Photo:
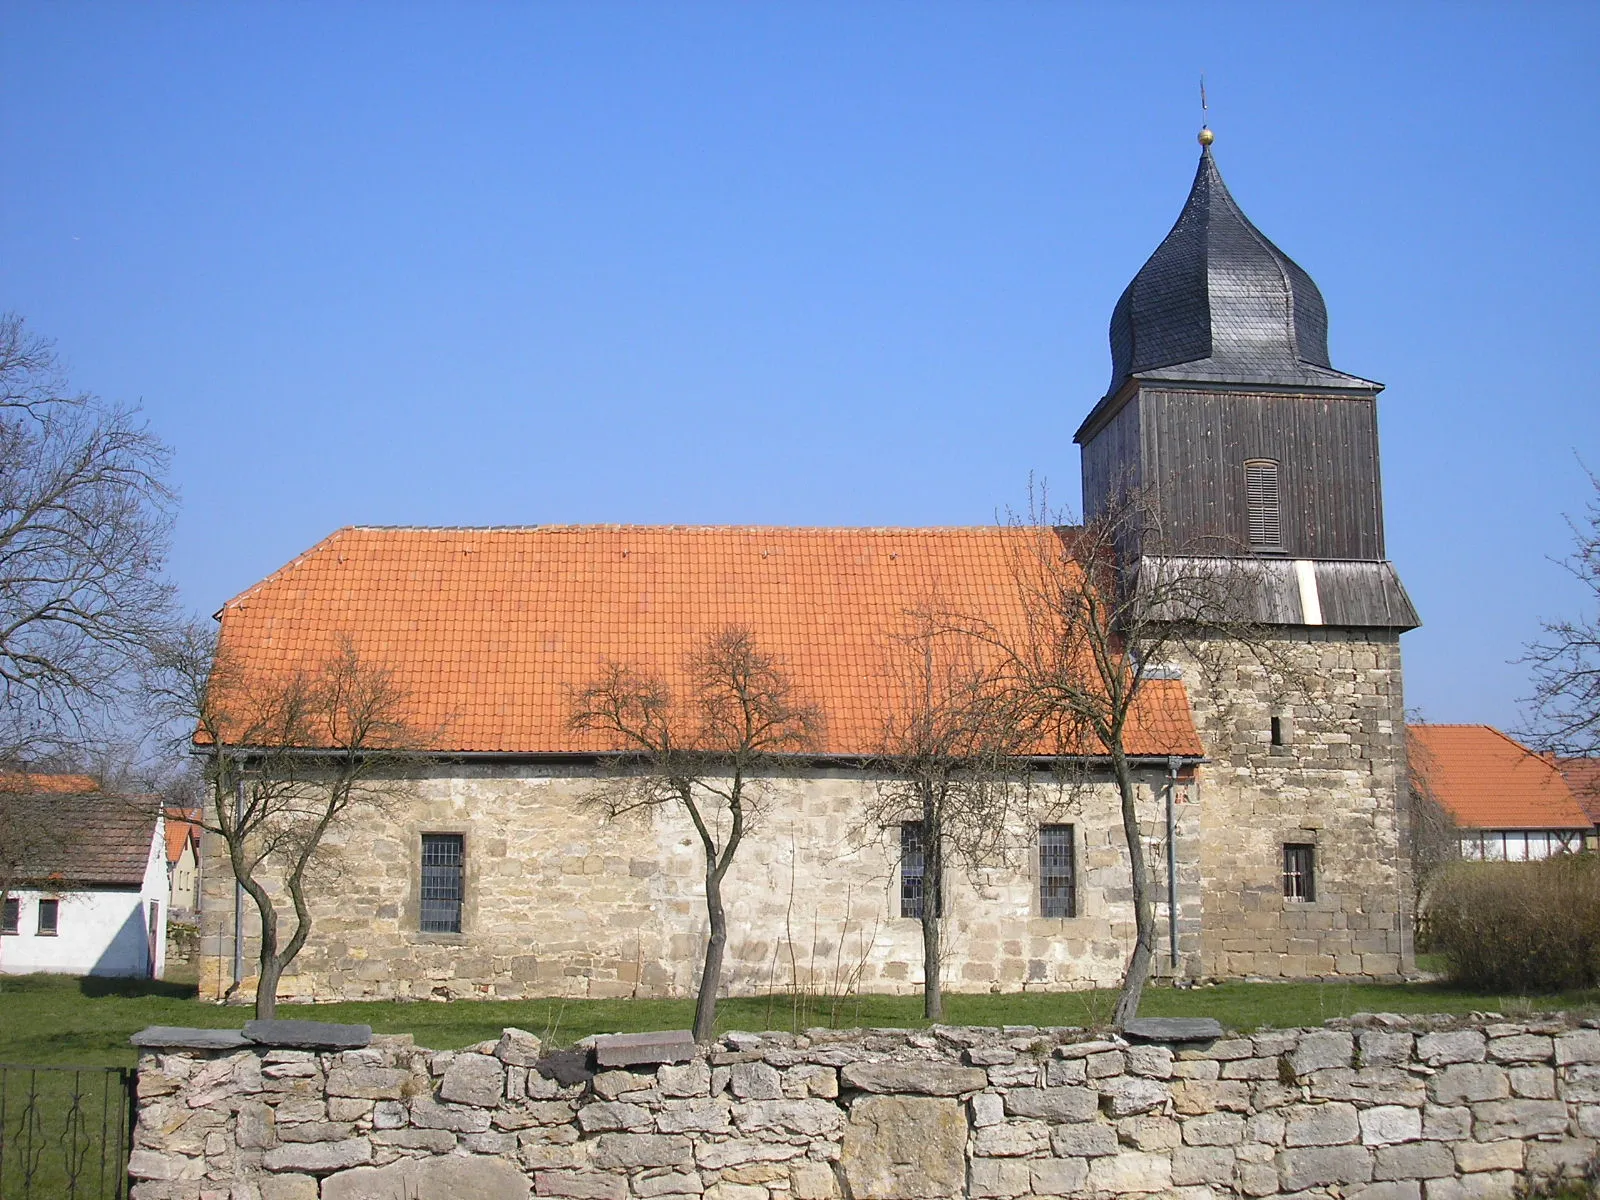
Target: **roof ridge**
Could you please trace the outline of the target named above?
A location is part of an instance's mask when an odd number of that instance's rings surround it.
[[[274,574],[309,556],[338,534],[353,532],[487,533],[556,532],[582,530],[649,530],[786,532],[797,533],[936,533],[1003,532],[1013,527],[998,524],[910,526],[789,525],[720,523],[661,523],[657,524],[596,522],[592,523],[552,523],[509,525],[351,525],[343,527],[308,550]]]
[[[224,602],[212,617],[220,620],[221,613],[230,607],[238,604],[269,584],[286,575],[319,553],[328,545],[359,526],[348,525],[340,527],[269,574],[255,584]]]

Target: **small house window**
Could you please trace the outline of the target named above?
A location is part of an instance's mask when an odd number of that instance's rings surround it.
[[[58,932],[59,899],[41,899],[38,903],[38,909],[37,932],[38,936],[56,936]]]
[[[1252,548],[1277,549],[1282,548],[1282,540],[1279,462],[1268,459],[1252,459],[1245,462],[1245,471],[1248,543]]]
[[[1039,830],[1040,913],[1045,918],[1067,918],[1076,916],[1075,889],[1074,831],[1073,825],[1044,825]]]
[[[13,935],[19,933],[19,898],[5,898],[3,911],[0,915],[0,934]]]
[[[938,879],[928,880],[921,822],[906,822],[901,825],[901,917],[921,919],[927,897],[931,891],[934,916],[942,916],[942,897]]]
[[[1270,721],[1270,744],[1274,746],[1283,746],[1287,744],[1287,732],[1285,719],[1280,716],[1271,716]]]
[[[1283,891],[1285,899],[1312,903],[1316,898],[1315,869],[1315,846],[1308,844],[1285,844],[1283,858]]]
[[[460,834],[422,834],[422,856],[420,929],[424,932],[461,933],[464,890],[464,836]]]

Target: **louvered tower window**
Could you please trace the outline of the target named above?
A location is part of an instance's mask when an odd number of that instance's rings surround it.
[[[1282,544],[1279,462],[1268,459],[1252,459],[1245,462],[1248,538],[1251,548],[1280,549]]]

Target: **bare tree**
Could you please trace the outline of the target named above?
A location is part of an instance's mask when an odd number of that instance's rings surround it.
[[[728,936],[722,883],[760,807],[770,775],[782,765],[783,758],[817,746],[822,725],[818,711],[798,700],[779,660],[760,649],[750,629],[731,626],[707,636],[685,661],[688,688],[677,698],[662,677],[631,665],[608,662],[597,679],[573,695],[570,716],[572,729],[599,733],[629,759],[618,775],[599,784],[590,799],[609,819],[670,805],[679,805],[693,824],[705,854],[704,886],[709,935],[696,1003],[694,1037],[707,1042],[714,1034],[715,1008]]]
[[[311,668],[266,677],[243,670],[209,629],[192,625],[164,645],[152,680],[170,717],[188,723],[196,752],[203,756],[207,795],[201,825],[223,839],[233,876],[256,907],[260,926],[255,1008],[258,1019],[274,1016],[279,980],[306,943],[313,925],[308,893],[329,865],[318,856],[327,833],[359,811],[385,807],[422,739],[404,720],[406,697],[387,671],[363,659],[347,639],[328,657]],[[273,877],[288,898],[288,911],[281,910],[266,882]]]
[[[1415,941],[1422,941],[1427,919],[1425,899],[1433,879],[1440,870],[1461,858],[1461,830],[1454,816],[1438,795],[1435,785],[1435,759],[1423,742],[1408,730],[1407,743],[1410,793],[1407,827],[1407,847],[1411,867],[1413,934]]]
[[[52,343],[29,333],[21,317],[0,314],[0,760],[39,759],[79,741],[90,718],[127,693],[137,661],[170,620],[172,591],[162,576],[174,498],[163,480],[170,453],[132,412],[68,390]]]
[[[1112,1021],[1119,1029],[1136,1016],[1155,952],[1156,914],[1137,805],[1137,774],[1128,750],[1153,680],[1167,677],[1170,660],[1182,653],[1206,667],[1223,644],[1257,656],[1274,676],[1292,681],[1296,669],[1252,617],[1252,594],[1259,584],[1248,557],[1229,556],[1226,546],[1177,547],[1163,529],[1159,510],[1147,492],[1124,487],[1113,504],[1080,526],[1072,526],[1040,496],[1031,499],[1027,513],[1010,519],[1013,579],[1020,598],[1020,618],[1010,628],[968,618],[967,630],[1003,654],[1003,669],[1034,734],[1062,760],[1103,759],[1117,790],[1124,843],[1129,863],[1136,932]]]
[[[1026,728],[995,652],[957,631],[958,621],[929,611],[910,614],[914,630],[900,641],[889,667],[894,690],[874,771],[881,775],[866,805],[865,821],[882,836],[912,829],[923,860],[923,884],[918,915],[922,933],[925,1017],[943,1020],[943,922],[949,902],[943,887],[945,867],[958,864],[972,872],[1007,857],[1008,835],[1029,795],[1027,762],[1015,757],[1027,739]]]
[[[1597,496],[1591,500],[1583,520],[1568,519],[1575,548],[1561,563],[1585,590],[1584,609],[1578,616],[1542,622],[1542,636],[1529,645],[1521,660],[1529,665],[1533,686],[1529,707],[1528,739],[1545,751],[1563,757],[1600,757],[1600,479],[1591,472],[1588,477]]]

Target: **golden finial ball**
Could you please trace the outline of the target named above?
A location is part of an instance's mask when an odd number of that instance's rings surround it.
[[[1209,146],[1215,141],[1215,134],[1207,127],[1203,126],[1198,135],[1198,142],[1203,146]]]

